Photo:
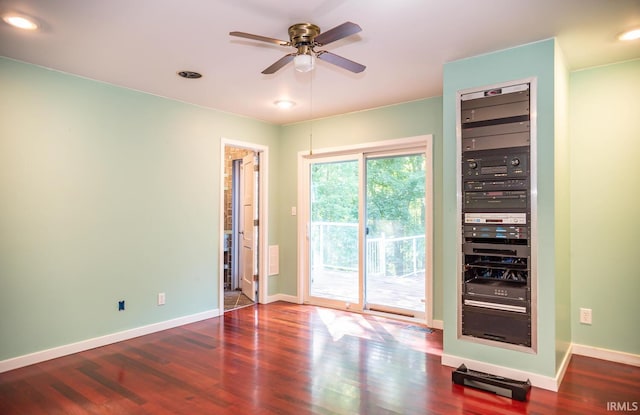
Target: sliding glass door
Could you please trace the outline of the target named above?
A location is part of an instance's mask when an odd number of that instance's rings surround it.
[[[302,272],[306,279],[304,286],[304,300],[309,303],[352,309],[388,312],[419,318],[425,318],[426,272],[429,265],[426,256],[427,248],[425,219],[429,214],[425,196],[429,190],[426,185],[426,157],[424,148],[413,147],[402,151],[358,152],[336,156],[315,156],[304,161],[304,177],[308,186],[305,190],[307,209],[303,264]]]
[[[412,315],[416,312],[424,312],[425,302],[425,158],[424,153],[366,158],[366,214],[365,279],[365,298],[367,309],[405,313]]]
[[[310,188],[309,255],[310,261],[309,296],[332,301],[338,301],[349,305],[361,303],[359,265],[359,192],[360,174],[359,159],[347,158],[324,159],[310,164]]]

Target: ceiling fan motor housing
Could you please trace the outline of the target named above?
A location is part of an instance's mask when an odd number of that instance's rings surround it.
[[[320,34],[320,29],[317,25],[309,23],[299,23],[293,25],[289,27],[288,31],[292,45],[297,48],[301,46],[313,46],[314,38]]]

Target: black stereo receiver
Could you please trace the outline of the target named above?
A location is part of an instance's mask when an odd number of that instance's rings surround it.
[[[512,178],[527,178],[529,173],[529,153],[524,149],[518,148],[514,148],[515,151],[503,152],[496,152],[492,150],[483,151],[467,152],[464,154],[462,168],[463,176],[464,180],[486,180]]]

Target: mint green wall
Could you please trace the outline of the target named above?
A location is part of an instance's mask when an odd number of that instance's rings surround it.
[[[218,278],[220,167],[220,137],[226,137],[270,145],[278,141],[279,127],[24,64],[0,57],[0,315],[0,360],[170,319],[218,308]],[[156,307],[156,294],[166,292],[167,305]],[[126,299],[126,312],[117,312],[117,300]]]
[[[450,355],[550,376],[555,376],[556,325],[555,278],[555,240],[554,145],[554,101],[555,41],[550,39],[515,48],[448,63],[444,66],[443,127],[444,134],[443,175],[444,182],[443,205],[443,277],[444,353]],[[538,239],[538,354],[525,353],[457,339],[457,253],[459,249],[457,238],[459,226],[456,213],[456,97],[457,91],[537,76],[537,121]]]
[[[638,214],[640,203],[640,110],[640,59],[571,73],[570,79],[571,209],[572,334],[574,343],[631,353],[640,355],[640,337],[638,319],[640,315],[640,273],[638,269],[640,222]],[[593,324],[589,326],[579,323],[579,307],[593,309]]]
[[[555,99],[554,106],[555,116],[554,147],[555,228],[555,302],[556,340],[556,371],[560,368],[569,350],[571,343],[571,281],[570,258],[570,145],[568,111],[569,99],[569,74],[563,53],[556,44],[554,61],[555,69]]]
[[[638,245],[633,235],[640,231],[640,221],[634,218],[640,199],[640,169],[634,159],[640,152],[640,77],[640,59],[567,74],[558,46],[551,40],[446,64],[444,96],[313,121],[314,149],[428,134],[434,135],[434,318],[445,320],[445,353],[553,376],[569,342],[640,354],[640,336],[633,330],[640,307],[634,296],[640,289],[640,279],[631,259],[637,257]],[[290,207],[297,205],[297,152],[308,150],[309,122],[281,127],[197,107],[0,58],[0,360],[218,307],[218,241],[220,136],[269,146],[270,244],[280,244],[280,275],[269,277],[269,294],[296,295],[297,257],[296,217],[290,216]],[[456,310],[455,102],[456,90],[532,76],[538,76],[538,124],[540,255],[551,259],[540,262],[540,351],[536,356],[457,341]],[[594,322],[590,327],[578,323],[578,307],[593,308]],[[168,293],[165,307],[154,306],[159,290]],[[126,299],[127,311],[116,312],[116,301]]]
[[[342,146],[429,134],[433,134],[434,146],[433,162],[434,176],[434,254],[434,297],[433,319],[441,319],[442,265],[440,260],[442,253],[440,243],[442,236],[440,203],[442,192],[441,172],[442,168],[442,99],[438,97],[312,121],[313,145],[315,149]],[[281,252],[279,287],[280,292],[291,295],[297,295],[297,217],[290,216],[290,208],[297,205],[297,172],[298,152],[309,150],[310,122],[306,122],[282,127],[280,162],[281,172],[278,218]]]

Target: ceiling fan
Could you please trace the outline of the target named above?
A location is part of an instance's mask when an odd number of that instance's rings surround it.
[[[333,42],[355,34],[362,30],[360,26],[351,22],[346,22],[325,32],[321,32],[320,28],[316,25],[311,23],[298,23],[290,26],[288,30],[290,41],[286,41],[243,32],[235,31],[228,33],[233,36],[272,43],[282,46],[291,46],[297,49],[296,52],[285,55],[273,64],[262,71],[263,74],[273,74],[293,60],[297,71],[306,72],[312,70],[314,66],[314,59],[317,58],[355,73],[363,72],[366,66],[324,50],[315,51],[315,47],[321,47]]]

